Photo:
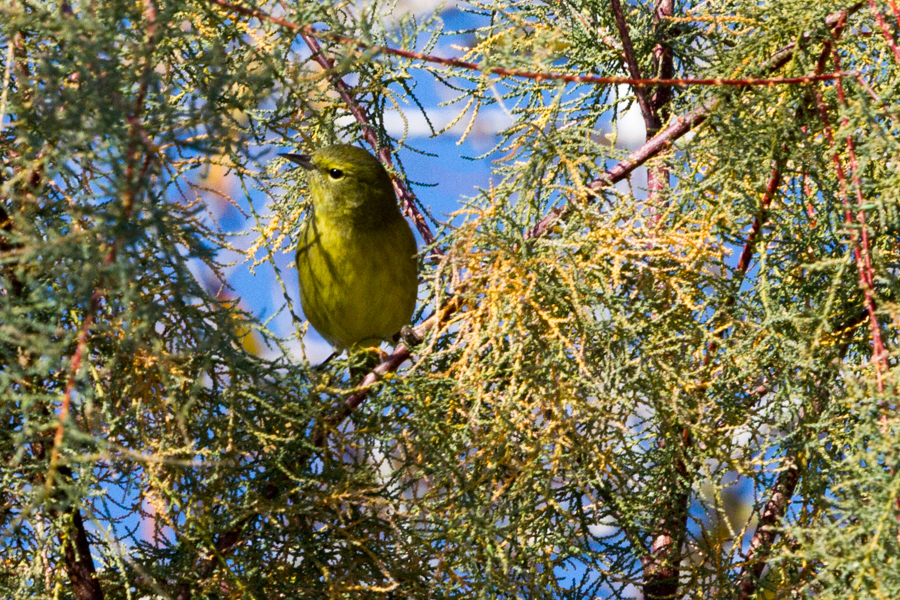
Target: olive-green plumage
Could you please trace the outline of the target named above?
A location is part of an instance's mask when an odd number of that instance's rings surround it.
[[[414,235],[399,209],[390,177],[378,160],[368,152],[355,146],[341,144],[320,149],[309,155],[286,154],[282,155],[308,170],[312,205],[301,235],[296,258],[302,307],[309,322],[325,339],[338,349],[377,345],[390,338],[410,322],[415,306],[417,291],[417,250]]]

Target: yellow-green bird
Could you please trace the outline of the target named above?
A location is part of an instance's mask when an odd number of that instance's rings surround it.
[[[390,177],[379,161],[369,152],[351,145],[340,144],[319,149],[308,155],[288,154],[280,155],[308,170],[311,208],[301,234],[296,257],[302,308],[311,325],[338,350],[377,346],[384,340],[389,340],[410,322],[415,306],[418,286],[417,275],[416,240],[399,208]]]

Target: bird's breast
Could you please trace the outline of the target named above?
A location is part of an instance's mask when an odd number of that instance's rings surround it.
[[[355,228],[348,224],[320,218],[309,220],[303,233],[297,254],[297,263],[302,305],[307,318],[316,330],[335,346],[348,347],[365,340],[389,338],[410,321],[414,308],[417,289],[416,241],[404,219],[398,214],[398,219],[376,227]]]

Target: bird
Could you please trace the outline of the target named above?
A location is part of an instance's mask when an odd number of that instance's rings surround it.
[[[309,323],[336,351],[375,348],[388,341],[409,324],[415,309],[418,287],[417,244],[412,230],[400,211],[390,176],[377,158],[364,149],[348,144],[336,144],[314,150],[309,154],[286,153],[279,155],[307,170],[311,206],[302,227],[296,254],[301,306]]]

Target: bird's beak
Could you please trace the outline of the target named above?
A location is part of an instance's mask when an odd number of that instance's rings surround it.
[[[284,153],[280,153],[279,156],[283,157],[299,165],[307,170],[312,170],[316,168],[311,161],[311,155],[301,154]]]

